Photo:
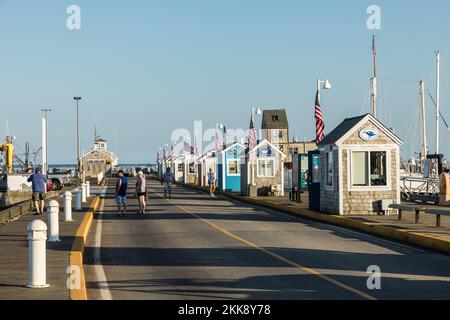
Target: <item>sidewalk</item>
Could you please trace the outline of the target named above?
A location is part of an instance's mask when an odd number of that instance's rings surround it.
[[[243,202],[261,206],[295,215],[337,225],[394,239],[435,250],[450,253],[450,217],[446,216],[441,216],[441,227],[436,229],[436,219],[434,215],[420,213],[420,220],[418,224],[414,224],[414,213],[410,212],[402,212],[402,220],[398,220],[398,216],[395,214],[387,216],[376,215],[370,216],[343,216],[327,214],[309,210],[308,192],[301,195],[302,203],[290,201],[288,192],[284,197],[246,197],[236,193],[231,193],[225,192],[224,196]],[[431,209],[450,210],[450,208],[445,208],[432,205],[423,206]],[[201,187],[190,185],[185,186],[204,191]],[[413,206],[420,206],[420,204],[408,203],[403,203],[404,205]]]
[[[18,219],[0,227],[0,300],[69,300],[69,291],[66,286],[67,277],[66,270],[69,264],[69,256],[75,234],[85,214],[90,207],[94,197],[90,197],[81,212],[73,211],[73,222],[64,222],[64,214],[62,202],[62,198],[57,199],[60,204],[60,220],[59,225],[61,242],[47,242],[47,281],[51,287],[44,289],[30,289],[25,287],[28,283],[28,251],[27,226],[30,221],[37,219],[42,220],[48,225],[48,220],[46,212],[43,216],[33,216],[34,210]]]
[[[364,215],[346,216],[345,217],[352,220],[371,223],[373,225],[378,225],[416,232],[450,240],[450,216],[441,216],[441,228],[436,228],[436,219],[434,215],[432,215],[421,213],[419,223],[415,225],[415,213],[404,211],[402,214],[402,220],[398,220],[397,214],[391,213],[392,214],[387,216],[381,215],[374,215],[368,216]],[[289,200],[289,196],[267,198],[253,198],[253,200],[262,201],[263,203],[268,202],[273,205],[277,205],[281,208],[288,207],[309,210],[308,194],[307,192],[301,195],[302,203],[298,203]],[[430,204],[424,205],[418,203],[404,202],[402,205],[414,207],[422,206],[431,209],[447,210],[450,211],[450,208],[440,207],[439,206]],[[237,193],[234,197],[239,196]]]

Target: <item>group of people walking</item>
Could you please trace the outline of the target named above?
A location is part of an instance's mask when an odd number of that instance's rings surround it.
[[[34,174],[28,178],[28,182],[32,182],[32,198],[36,211],[36,215],[43,215],[43,210],[44,210],[47,179],[47,176],[42,173],[40,168],[37,168]],[[127,201],[128,179],[125,175],[123,170],[119,170],[115,188],[115,199],[117,206],[117,216],[124,216],[127,212]],[[136,214],[145,214],[146,210],[147,188],[147,183],[146,178],[143,172],[139,171],[137,174],[134,196],[138,198],[139,208]],[[168,197],[171,198],[175,177],[170,168],[167,168],[161,179],[161,184],[164,188],[164,197]],[[211,197],[214,197],[216,186],[216,178],[211,168],[208,173],[208,183]]]
[[[116,182],[116,189],[115,187],[116,195],[116,203],[118,208],[117,215],[124,216],[127,212],[127,198],[128,178],[124,174],[124,170],[119,170],[118,174],[118,178]],[[138,171],[135,188],[135,197],[137,197],[139,201],[139,208],[137,214],[145,214],[146,206],[147,190],[147,186],[146,179],[142,171]]]

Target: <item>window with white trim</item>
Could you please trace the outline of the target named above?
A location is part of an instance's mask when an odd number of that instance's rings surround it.
[[[351,168],[352,180],[352,186],[357,187],[380,186],[387,186],[387,174],[386,161],[387,155],[386,151],[353,151],[352,154]]]
[[[193,162],[189,163],[189,174],[195,174],[195,164],[196,163]]]
[[[227,175],[231,176],[234,175],[240,175],[240,160],[238,159],[231,159],[227,161]]]
[[[258,176],[261,177],[274,177],[275,175],[275,163],[274,159],[259,159],[258,162]]]

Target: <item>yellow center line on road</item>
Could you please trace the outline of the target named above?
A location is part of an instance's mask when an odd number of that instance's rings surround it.
[[[193,212],[176,203],[160,194],[156,192],[152,192],[161,198],[165,199],[173,205],[179,208],[185,212],[191,215],[215,229],[228,236],[240,242],[245,244],[250,247],[265,253],[270,256],[291,266],[299,269],[305,272],[318,277],[328,282],[368,300],[377,300],[376,298],[364,292],[357,289],[351,287],[343,283],[321,273],[316,270],[311,268],[305,267],[295,262],[284,257],[269,250],[259,246],[251,241],[244,239],[224,228],[206,219],[202,218]]]

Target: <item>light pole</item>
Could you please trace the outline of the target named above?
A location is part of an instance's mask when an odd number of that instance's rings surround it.
[[[320,101],[321,87],[323,83],[323,88],[324,90],[328,90],[332,88],[330,81],[328,79],[324,81],[320,80],[317,80],[317,91],[318,101],[320,105]]]
[[[48,112],[51,112],[52,110],[53,109],[49,109],[45,108],[40,110],[45,113],[45,146],[46,144],[45,153],[45,158],[46,160],[44,164],[43,163],[44,168],[42,168],[44,174],[47,175],[48,173]]]
[[[258,108],[254,107],[252,109],[252,116],[255,128],[256,133],[256,137],[255,137],[258,144],[259,139],[258,138],[258,132],[255,119],[257,115],[262,115],[262,111],[261,108],[257,107]]]
[[[77,130],[76,128],[77,134],[77,159],[78,173],[79,179],[81,176],[81,167],[80,148],[80,142],[79,123],[79,101],[83,98],[79,97],[75,97],[73,98],[76,102],[76,114]]]

